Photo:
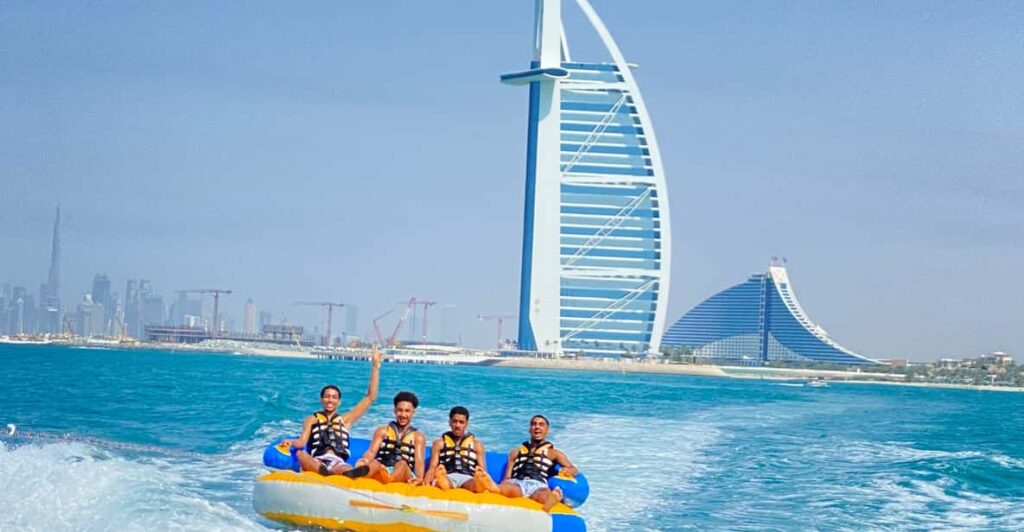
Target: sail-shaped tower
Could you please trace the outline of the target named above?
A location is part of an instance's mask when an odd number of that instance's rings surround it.
[[[603,62],[586,62],[570,58],[568,40],[562,25],[561,0],[536,0],[535,49],[530,69],[501,76],[502,82],[529,87],[526,186],[519,321],[519,349],[597,357],[612,357],[650,352],[659,346],[665,324],[671,259],[669,213],[664,172],[650,120],[632,71],[609,32],[587,0],[575,0],[606,49],[610,59]]]

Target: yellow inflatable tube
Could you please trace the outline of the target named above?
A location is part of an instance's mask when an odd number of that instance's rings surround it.
[[[276,471],[264,475],[257,480],[254,495],[254,509],[266,518],[289,525],[321,527],[334,530],[375,531],[471,531],[488,532],[503,531],[586,532],[584,520],[570,508],[562,504],[555,505],[550,514],[544,512],[539,503],[526,498],[510,498],[490,493],[476,494],[463,489],[443,490],[429,486],[413,486],[403,483],[382,484],[376,480],[364,478],[352,479],[342,476],[324,476],[308,472]]]

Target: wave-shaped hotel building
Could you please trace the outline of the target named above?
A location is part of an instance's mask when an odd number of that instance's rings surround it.
[[[576,1],[611,57],[609,62],[589,62],[572,59],[561,19],[561,0],[536,0],[535,54],[529,70],[502,75],[502,83],[529,87],[526,193],[519,320],[519,349],[614,358],[625,353],[646,353],[659,346],[666,319],[670,261],[669,215],[664,173],[648,115],[630,67],[599,17],[586,0]]]
[[[786,269],[774,264],[768,271],[753,275],[747,280],[711,296],[690,310],[665,333],[662,344],[666,346],[686,346],[695,357],[714,361],[755,363],[781,361],[847,364],[877,364],[881,362],[860,355],[834,341],[823,328],[810,320],[797,300]]]

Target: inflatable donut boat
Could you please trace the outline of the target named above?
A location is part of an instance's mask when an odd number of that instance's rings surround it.
[[[491,493],[476,494],[463,489],[441,490],[432,486],[414,486],[404,483],[383,484],[370,478],[351,479],[340,475],[324,476],[311,472],[299,472],[294,450],[280,438],[264,451],[264,465],[276,470],[257,478],[254,494],[254,509],[268,519],[288,525],[316,527],[335,530],[372,531],[491,531],[586,532],[585,522],[574,509],[583,503],[589,494],[589,486],[583,473],[572,479],[556,475],[549,478],[549,486],[562,488],[564,499],[549,512],[544,512],[540,503],[526,498],[510,498]],[[498,481],[503,477],[508,455],[487,451],[488,473]],[[350,442],[350,465],[363,455],[369,445],[369,440],[354,438]],[[426,458],[429,463],[430,449],[428,445]]]

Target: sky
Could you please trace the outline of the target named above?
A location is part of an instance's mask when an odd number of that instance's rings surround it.
[[[292,305],[301,300],[338,300],[359,306],[359,333],[368,332],[371,319],[413,296],[438,301],[430,327],[438,332],[440,309],[447,306],[447,333],[477,347],[494,343],[495,323],[477,321],[478,314],[514,314],[517,310],[525,171],[527,90],[498,84],[498,75],[527,67],[532,51],[533,1],[259,2],[39,2],[8,0],[0,3],[0,280],[37,288],[46,278],[54,208],[62,204],[64,301],[71,305],[89,291],[94,273],[106,272],[122,294],[127,278],[148,278],[169,301],[177,288],[230,287],[221,309],[240,322],[244,300],[313,328],[322,322],[318,309]],[[807,313],[840,343],[868,356],[925,360],[1003,350],[1024,358],[1024,4],[1017,2],[713,2],[592,0],[635,72],[661,148],[668,183],[673,242],[669,323],[704,298],[767,268],[770,256],[785,256],[796,293]],[[608,59],[572,1],[563,6],[573,59]]]

